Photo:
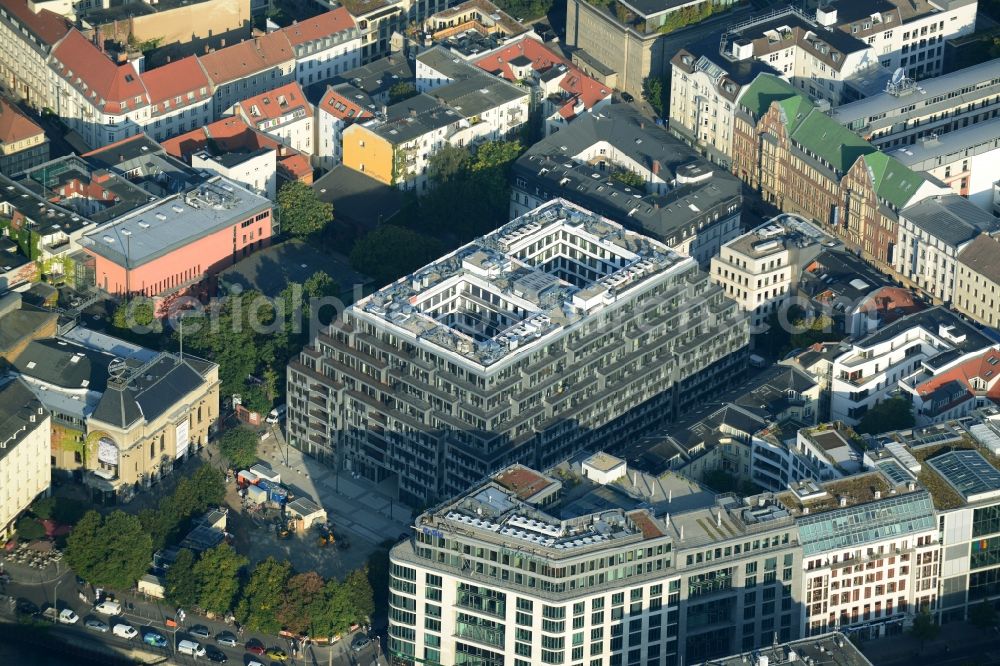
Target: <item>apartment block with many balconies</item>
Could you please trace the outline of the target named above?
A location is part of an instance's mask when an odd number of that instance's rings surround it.
[[[636,664],[657,665],[697,663],[799,636],[801,564],[795,522],[784,508],[766,496],[742,502],[731,495],[717,497],[693,483],[676,476],[654,477],[630,471],[623,461],[600,453],[561,464],[549,475],[521,466],[510,467],[416,520],[414,537],[395,546],[391,553],[389,652],[400,663],[468,663],[472,657],[482,664],[524,666],[542,663]]]
[[[739,308],[686,256],[563,200],[554,200],[354,304],[289,365],[288,433],[292,446],[376,481],[395,477],[402,497],[414,502],[457,494],[492,471],[516,461],[545,468],[597,442],[609,448],[690,408],[741,374],[746,359],[747,323]]]
[[[994,346],[992,341],[956,314],[942,307],[934,307],[901,318],[873,333],[852,343],[851,349],[834,360],[831,390],[831,419],[855,425],[871,407],[903,389],[900,384],[941,374]]]

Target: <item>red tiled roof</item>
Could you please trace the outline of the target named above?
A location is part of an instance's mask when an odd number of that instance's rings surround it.
[[[496,481],[505,488],[512,491],[519,499],[527,499],[549,486],[551,482],[540,474],[528,468],[518,465],[504,471],[496,477]]]
[[[16,19],[45,44],[52,46],[66,35],[72,27],[71,23],[63,17],[47,9],[43,9],[36,13],[29,8],[26,0],[0,0],[0,6]]]
[[[210,81],[195,56],[190,56],[142,73],[142,79],[148,94],[151,104],[159,105],[170,100],[172,108],[182,107],[210,98],[212,94]],[[194,93],[194,98],[188,101],[187,93]],[[175,101],[178,96],[183,100],[178,106]],[[202,87],[206,89],[205,95],[200,94]]]
[[[663,536],[663,532],[659,528],[650,518],[648,514],[642,510],[632,512],[627,515],[641,531],[644,539],[651,539]]]
[[[860,302],[858,306],[858,312],[874,312],[881,318],[883,325],[891,323],[901,317],[924,309],[925,305],[914,297],[909,290],[896,287],[885,286],[875,290]]]
[[[245,99],[237,104],[249,121],[256,123],[267,120],[276,120],[298,109],[304,109],[307,115],[312,116],[312,107],[308,102],[298,82],[292,82],[258,95]]]
[[[230,46],[200,57],[200,62],[211,81],[217,85],[246,77],[294,59],[294,53],[288,37],[281,30]]]
[[[210,138],[217,149],[222,152],[243,150],[274,149],[277,153],[278,168],[285,175],[296,180],[311,181],[312,169],[307,158],[297,151],[284,145],[256,130],[240,117],[231,116],[194,130],[165,140],[160,144],[168,153],[176,157],[187,160],[191,154],[203,149],[208,145]]]
[[[355,21],[345,7],[341,6],[331,11],[294,24],[281,30],[287,37],[290,43],[295,46],[311,41],[317,40],[355,27]]]
[[[371,112],[347,97],[332,88],[329,87],[317,106],[317,108],[341,120],[352,121],[359,119],[366,119],[374,117]]]
[[[43,129],[22,113],[17,107],[10,104],[0,97],[0,145],[15,143],[44,133]]]
[[[73,28],[52,53],[58,73],[81,92],[96,106],[100,106],[100,100],[104,100],[103,111],[121,113],[121,102],[127,102],[127,110],[132,110],[145,105],[148,101],[146,90],[136,69],[130,64],[115,64],[95,45]],[[134,101],[137,97],[141,99],[138,104]]]
[[[1000,404],[1000,357],[1000,351],[993,349],[988,349],[982,353],[949,370],[923,382],[915,387],[916,391],[922,396],[926,396],[950,382],[955,381],[959,382],[972,392],[981,390],[972,386],[973,379],[977,378],[986,384],[986,397]]]
[[[506,79],[513,82],[517,80],[510,66],[510,61],[522,57],[528,58],[534,71],[541,73],[557,66],[565,66],[566,72],[559,84],[560,88],[572,96],[559,110],[560,115],[568,120],[575,116],[573,110],[577,103],[582,101],[586,109],[591,109],[596,103],[611,96],[611,89],[585,74],[573,64],[560,57],[536,39],[526,37],[478,60],[475,64],[482,69],[495,74],[500,73]]]

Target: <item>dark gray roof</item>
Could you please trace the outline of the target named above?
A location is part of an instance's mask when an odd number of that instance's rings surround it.
[[[108,364],[114,359],[113,355],[55,338],[31,341],[22,353],[14,360],[13,365],[21,375],[52,385],[75,390],[83,389],[100,392],[106,388],[108,374]]]
[[[0,380],[0,443],[4,443],[0,450],[0,460],[15,449],[16,445],[42,425],[47,415],[41,404],[27,385],[17,377],[9,380]]]
[[[176,406],[178,400],[183,396],[197,389],[204,381],[204,376],[187,361],[172,354],[162,353],[152,362],[143,367],[142,372],[123,385],[116,382],[109,383],[91,418],[120,427],[126,427],[142,418],[152,421]]]
[[[943,242],[954,247],[971,240],[983,232],[990,233],[1000,230],[1000,221],[965,198],[956,194],[945,194],[926,198],[900,211],[900,217],[910,221],[933,237],[939,239]]]
[[[373,229],[379,224],[389,221],[404,205],[404,193],[397,188],[386,185],[361,172],[353,170],[341,164],[335,167],[315,182],[312,187],[320,200],[332,204],[335,212],[335,224],[348,222],[363,229]]]
[[[702,57],[724,70],[727,78],[740,86],[749,85],[761,72],[780,76],[780,73],[767,63],[757,58],[749,58],[742,60],[731,60],[720,55],[721,32],[714,32],[683,47],[692,57],[692,63],[686,64],[680,59],[680,64],[693,72],[698,64],[698,59]],[[673,62],[677,63],[679,58],[675,57]]]
[[[540,198],[562,197],[635,230],[641,231],[667,244],[677,244],[687,227],[727,217],[737,210],[742,200],[740,181],[724,169],[715,167],[694,153],[684,144],[634,111],[630,105],[613,104],[596,113],[586,114],[533,146],[514,164],[515,187],[526,190]],[[657,170],[665,182],[672,183],[679,171],[686,175],[698,172],[709,177],[693,183],[678,185],[663,195],[647,194],[625,186],[597,167],[577,161],[572,157],[601,142],[608,143],[629,158],[651,171]]]
[[[870,19],[873,13],[887,13],[895,10],[895,5],[887,0],[836,0],[832,3],[819,3],[837,11],[837,23],[842,25],[863,19]]]
[[[442,102],[427,94],[420,94],[388,107],[385,120],[367,121],[364,125],[394,145],[402,144],[435,130],[461,121],[463,117]]]
[[[800,281],[800,288],[812,298],[827,292],[832,293],[836,298],[854,304],[875,290],[893,283],[863,260],[855,255],[843,249],[825,249],[810,263],[809,270],[803,272]]]
[[[974,271],[981,274],[995,283],[1000,283],[1000,235],[981,235],[964,248],[958,256],[958,261]]]
[[[374,98],[387,97],[390,89],[399,82],[412,82],[415,74],[413,62],[397,54],[393,54],[357,68],[348,71],[333,79],[333,83],[347,82]]]
[[[890,340],[908,329],[919,326],[937,336],[942,327],[952,327],[953,336],[964,336],[964,340],[953,345],[964,354],[987,348],[992,345],[991,341],[976,328],[964,320],[957,314],[942,306],[937,306],[902,317],[856,343],[860,347],[870,347]]]

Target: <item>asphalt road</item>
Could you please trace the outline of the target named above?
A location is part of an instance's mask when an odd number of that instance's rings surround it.
[[[290,656],[292,651],[288,639],[244,631],[237,648],[217,644],[213,638],[222,631],[236,633],[233,626],[188,614],[185,623],[180,628],[167,628],[165,619],[175,613],[172,609],[129,595],[119,599],[124,604],[133,604],[120,616],[111,618],[93,613],[92,604],[80,598],[81,591],[93,600],[93,591],[89,587],[82,589],[77,585],[75,575],[70,571],[65,571],[43,583],[29,583],[13,581],[6,586],[4,593],[15,600],[26,599],[40,608],[46,605],[73,609],[81,618],[76,625],[59,625],[59,630],[69,637],[82,637],[108,645],[138,649],[153,653],[173,654],[172,661],[179,664],[212,663],[204,657],[198,659],[174,653],[177,641],[185,639],[193,640],[204,645],[210,643],[225,653],[230,664],[246,665],[252,659],[267,664],[279,664],[264,657],[256,657],[244,650],[244,643],[253,637],[268,647],[280,647]],[[376,662],[376,650],[381,648],[374,641],[357,653],[349,648],[350,635],[332,647],[333,663],[339,666],[368,666],[374,663],[385,663],[384,659]],[[110,633],[102,633],[85,628],[84,623],[90,617],[96,617],[112,627],[118,623],[128,624],[138,629],[139,635],[130,641]],[[330,648],[311,649],[283,663],[293,666],[311,665],[320,666],[330,663]],[[140,644],[142,634],[152,630],[168,639],[168,647],[161,648]],[[206,639],[191,635],[188,631],[197,624],[207,627],[211,637]],[[0,608],[0,619],[11,619],[11,609],[7,601]]]

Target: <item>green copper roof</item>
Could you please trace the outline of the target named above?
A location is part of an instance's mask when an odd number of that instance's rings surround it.
[[[911,170],[897,160],[881,152],[874,152],[863,156],[873,182],[873,186],[879,199],[887,201],[892,205],[900,209],[905,207],[916,191],[925,180],[922,175]]]
[[[739,101],[740,105],[747,108],[754,118],[758,118],[766,112],[772,102],[782,100],[796,95],[795,89],[781,78],[773,75],[764,73],[757,76],[754,80],[744,91]]]
[[[790,137],[798,127],[815,108],[813,104],[803,95],[797,94],[793,96],[776,102],[781,109],[784,115],[784,121],[787,133]]]
[[[814,109],[793,129],[792,139],[807,150],[830,164],[837,171],[843,175],[860,157],[876,151],[873,146],[822,112]]]

